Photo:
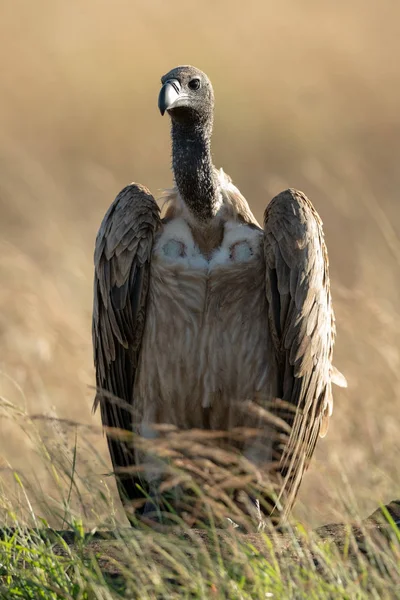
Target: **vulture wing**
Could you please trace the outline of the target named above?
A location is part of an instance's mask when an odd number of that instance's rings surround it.
[[[159,209],[153,197],[145,187],[132,183],[121,191],[106,213],[97,235],[94,258],[95,266],[93,319],[92,328],[97,391],[94,403],[94,410],[100,405],[103,425],[132,432],[134,417],[134,384],[146,314],[146,301],[149,285],[149,269],[154,236],[160,224]],[[124,468],[134,464],[132,443],[109,432],[107,438],[109,448],[121,498],[131,500],[143,496],[136,485],[138,481],[134,475],[122,472]]]
[[[283,479],[282,495],[284,512],[287,513],[294,501],[304,472],[313,453],[318,436],[326,434],[329,417],[332,412],[331,382],[335,377],[331,363],[335,332],[334,314],[332,309],[328,268],[328,258],[320,219],[312,204],[302,192],[290,189],[276,196],[267,207],[264,217],[266,273],[266,291],[268,302],[270,331],[276,358],[277,374],[277,397],[285,402],[279,404],[278,412],[291,427],[289,439],[281,454],[280,468]]]

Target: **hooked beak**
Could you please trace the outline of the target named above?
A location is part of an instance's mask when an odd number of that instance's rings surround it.
[[[158,102],[158,107],[162,116],[164,115],[165,111],[171,108],[175,102],[180,96],[181,86],[180,82],[176,79],[170,79],[164,83],[160,91]]]

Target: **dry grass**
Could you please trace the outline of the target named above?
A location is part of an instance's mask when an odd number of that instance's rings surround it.
[[[400,254],[399,229],[400,78],[398,68],[400,7],[397,3],[355,0],[351,3],[295,2],[218,2],[147,1],[117,2],[42,0],[17,0],[0,4],[0,289],[1,397],[27,410],[98,425],[99,417],[90,416],[93,377],[90,330],[92,282],[92,254],[96,230],[106,209],[118,191],[132,179],[147,184],[154,192],[170,185],[168,123],[157,114],[156,103],[160,76],[178,63],[192,63],[207,71],[213,80],[217,101],[214,149],[216,165],[222,165],[248,198],[258,219],[271,196],[288,185],[303,189],[310,196],[325,222],[338,327],[336,364],[349,380],[349,390],[335,390],[335,409],[328,437],[321,442],[302,489],[296,514],[310,525],[340,519],[350,503],[366,515],[380,502],[399,496],[399,409],[400,381],[399,328]],[[42,492],[54,494],[55,484],[21,424],[26,421],[8,409],[1,419],[0,447],[6,483],[8,464],[41,481]],[[77,470],[86,471],[88,458],[78,440]],[[108,458],[104,439],[97,436],[91,441],[107,462]],[[53,445],[63,441],[60,431],[53,431]],[[73,448],[73,436],[65,430],[66,442]],[[105,472],[98,460],[91,470]]]

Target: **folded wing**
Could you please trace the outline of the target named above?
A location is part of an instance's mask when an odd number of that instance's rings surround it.
[[[321,220],[308,198],[301,192],[289,189],[276,196],[267,207],[264,217],[266,273],[266,291],[268,303],[270,329],[276,360],[276,396],[287,404],[287,408],[280,408],[280,414],[291,427],[291,433],[280,457],[280,468],[283,479],[282,502],[286,513],[294,502],[304,472],[313,453],[318,436],[326,433],[332,409],[331,381],[333,372],[332,357],[335,334],[335,324],[331,301],[327,251],[325,246]]]
[[[93,318],[92,329],[97,392],[94,404],[94,411],[100,404],[102,423],[108,428],[115,428],[132,432],[134,421],[134,385],[146,315],[146,302],[149,284],[149,269],[154,236],[160,224],[159,209],[153,197],[145,187],[132,183],[121,191],[105,215],[96,239],[94,261],[95,265]],[[134,464],[132,440],[120,438],[108,429],[107,440],[120,494],[123,501],[142,497],[137,478],[132,474],[122,472]]]

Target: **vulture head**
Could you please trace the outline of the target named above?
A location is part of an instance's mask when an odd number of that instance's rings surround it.
[[[217,172],[213,165],[211,151],[211,138],[213,123],[214,95],[212,85],[206,74],[193,66],[185,65],[174,68],[161,78],[162,87],[159,94],[158,105],[162,115],[167,111],[171,119],[172,165],[175,183],[180,198],[186,205],[193,219],[202,226],[210,222],[216,215],[221,204],[221,193]]]
[[[211,129],[213,117],[214,99],[213,89],[210,81],[206,74],[194,67],[189,65],[175,67],[161,78],[162,87],[159,95],[158,104],[159,109],[162,115],[167,111],[173,122],[196,126],[207,126]]]

